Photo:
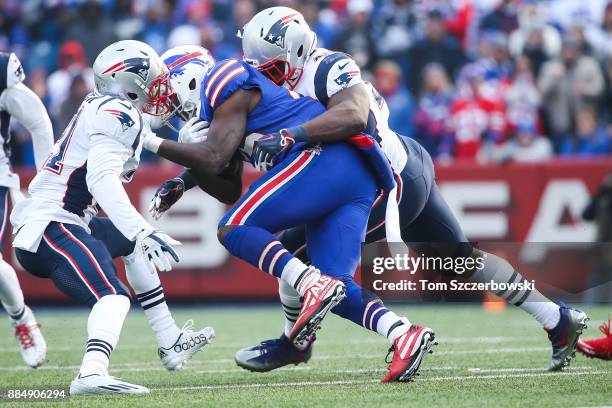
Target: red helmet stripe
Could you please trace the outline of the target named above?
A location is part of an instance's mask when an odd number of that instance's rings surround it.
[[[203,53],[202,53],[198,51],[192,53],[182,56],[184,57],[179,58],[166,66],[169,70],[180,64],[190,59],[198,57],[203,55]]]
[[[102,74],[105,74],[111,71],[116,70],[116,68],[120,68],[123,64],[123,61],[121,61],[102,72]],[[124,66],[123,67],[124,69]]]

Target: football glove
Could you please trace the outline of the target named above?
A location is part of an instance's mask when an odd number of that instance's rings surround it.
[[[206,140],[208,136],[209,129],[209,125],[207,121],[202,121],[197,117],[193,117],[186,122],[184,126],[180,130],[178,139],[179,143],[183,143],[190,144],[202,142]]]
[[[181,261],[173,246],[182,245],[179,241],[175,240],[166,234],[158,230],[152,232],[144,230],[136,236],[136,245],[142,252],[145,258],[149,263],[152,269],[159,272],[169,272],[172,268],[170,261],[172,259],[176,262]]]
[[[186,189],[184,180],[179,177],[174,178],[166,181],[158,187],[152,199],[148,209],[150,214],[155,220],[159,220],[165,211],[166,211],[180,199]]]
[[[281,129],[279,132],[273,133],[260,138],[254,142],[253,151],[251,158],[253,166],[260,171],[266,171],[273,167],[277,163],[283,159],[286,154],[296,142],[296,141],[291,132],[286,129]]]

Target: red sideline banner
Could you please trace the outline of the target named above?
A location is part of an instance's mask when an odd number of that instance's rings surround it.
[[[542,164],[480,165],[472,163],[457,163],[447,166],[438,166],[436,177],[445,198],[471,240],[482,241],[582,242],[594,240],[595,226],[581,221],[581,213],[607,173],[612,172],[612,159],[581,161],[558,161]],[[277,284],[273,278],[230,256],[218,242],[216,236],[216,226],[226,207],[197,189],[187,192],[172,210],[157,222],[148,220],[184,244],[179,249],[182,260],[178,268],[161,276],[167,298],[189,300],[241,299],[250,300],[271,299],[275,297]],[[144,215],[154,191],[161,182],[176,175],[177,169],[173,167],[149,167],[143,166],[126,188],[133,202]],[[53,287],[52,281],[33,277],[19,268],[11,252],[10,256],[15,266],[28,301],[50,301],[67,299]],[[245,188],[258,177],[258,173],[245,174]],[[23,186],[31,178],[32,173],[20,171]]]

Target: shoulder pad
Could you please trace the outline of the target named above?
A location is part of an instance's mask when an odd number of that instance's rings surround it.
[[[202,88],[202,100],[206,100],[207,105],[213,110],[219,106],[245,82],[249,76],[248,66],[245,62],[234,59],[227,59],[219,62],[213,66],[206,76]]]
[[[128,146],[138,145],[138,141],[143,125],[142,116],[132,104],[125,100],[112,96],[102,96],[101,98],[89,99],[90,107],[93,111],[96,131],[117,139],[125,145]]]
[[[332,52],[324,54],[317,68],[314,78],[314,82],[315,94],[318,100],[324,104],[327,104],[329,98],[342,89],[361,81],[361,74],[359,69],[352,57],[347,54],[340,52]]]
[[[0,53],[0,92],[7,88],[22,82],[25,78],[25,74],[21,63],[17,56],[13,53]]]

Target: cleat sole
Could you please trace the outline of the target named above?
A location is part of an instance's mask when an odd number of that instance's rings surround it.
[[[439,343],[435,339],[435,333],[432,332],[431,334],[426,334],[424,337],[423,343],[420,348],[418,355],[410,366],[406,368],[403,373],[398,376],[395,381],[400,382],[408,382],[413,381],[415,376],[420,375],[418,371],[423,360],[426,355],[433,353],[433,347]]]

